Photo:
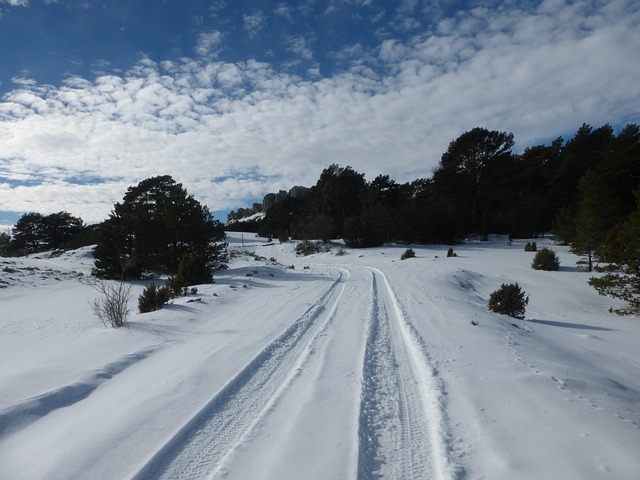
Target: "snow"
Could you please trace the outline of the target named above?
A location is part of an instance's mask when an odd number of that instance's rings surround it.
[[[93,316],[89,302],[99,294],[84,280],[92,268],[90,249],[24,258],[0,258],[0,479],[213,479],[343,479],[401,478],[406,479],[636,479],[640,470],[640,323],[637,317],[620,317],[608,311],[621,305],[588,287],[589,274],[575,267],[578,258],[546,239],[537,239],[538,247],[549,245],[561,258],[560,272],[543,272],[530,269],[533,253],[524,252],[525,241],[466,242],[453,247],[458,257],[446,258],[447,246],[412,246],[417,257],[399,260],[407,245],[358,250],[336,248],[306,257],[295,257],[293,243],[266,243],[250,234],[230,233],[230,249],[236,251],[228,270],[217,272],[215,284],[197,286],[199,293],[178,299],[158,312],[138,314],[136,300],[145,283],[134,284],[130,323],[125,329],[106,328]],[[502,284],[516,282],[531,296],[524,321],[487,311],[488,296]]]

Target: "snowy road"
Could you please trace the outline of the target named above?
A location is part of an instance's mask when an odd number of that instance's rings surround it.
[[[360,450],[361,456],[359,478],[423,478],[442,479],[451,478],[447,444],[448,436],[442,399],[443,386],[428,358],[425,346],[406,316],[386,276],[380,269],[368,268],[371,274],[372,300],[370,329],[367,341],[363,374],[363,386],[361,416]]]
[[[379,269],[345,266],[337,270],[338,279],[298,318],[294,319],[286,330],[262,350],[169,440],[136,475],[133,479],[280,478],[370,478],[441,479],[451,478],[441,398],[442,387],[423,350],[422,342],[408,322],[384,273]],[[318,451],[313,444],[304,445],[304,440],[315,436],[333,441]]]

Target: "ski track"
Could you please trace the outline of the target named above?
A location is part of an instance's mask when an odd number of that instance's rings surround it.
[[[350,274],[345,270],[341,270],[338,278],[301,317],[297,319],[277,338],[266,347],[217,393],[170,439],[149,460],[138,472],[133,475],[132,480],[155,479],[210,479],[223,475],[225,462],[257,426],[297,374],[308,356],[316,338],[330,322]]]
[[[359,425],[358,479],[363,480],[375,478],[435,479],[440,480],[455,478],[455,469],[451,466],[449,458],[449,434],[446,426],[445,397],[444,387],[430,361],[424,344],[408,321],[385,274],[380,269],[366,268],[371,273],[371,317],[363,364],[363,379]]]

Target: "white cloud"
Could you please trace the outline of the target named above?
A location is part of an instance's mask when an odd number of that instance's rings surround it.
[[[0,104],[0,202],[3,210],[52,212],[66,210],[89,221],[102,220],[130,186],[151,175],[170,174],[213,210],[233,209],[248,205],[266,193],[299,185],[311,186],[329,163],[348,164],[371,180],[381,172],[400,182],[429,176],[449,143],[463,132],[477,126],[514,132],[519,148],[574,132],[584,121],[591,124],[640,122],[640,64],[637,60],[640,14],[631,2],[617,1],[597,10],[547,1],[535,11],[474,12],[472,21],[461,15],[440,23],[434,34],[417,36],[407,43],[392,39],[381,44],[375,58],[377,73],[358,67],[328,78],[302,80],[256,60],[232,64],[206,57],[159,63],[144,59],[124,75],[104,75],[92,81],[73,76],[57,89],[21,79]],[[355,45],[341,53],[345,59],[363,47]],[[297,40],[299,49],[309,48],[300,36]],[[218,45],[215,31],[209,45]]]
[[[195,50],[198,55],[203,56],[216,56],[222,44],[223,38],[223,34],[219,31],[214,30],[209,32],[203,33],[198,36],[197,42]]]
[[[11,6],[28,6],[29,2],[29,0],[0,0],[0,3],[5,3]]]
[[[280,2],[274,10],[274,14],[281,17],[285,18],[290,21],[292,21],[292,17],[293,13],[292,8],[288,5]]]
[[[290,36],[288,39],[288,50],[294,53],[301,58],[308,60],[311,60],[313,57],[313,51],[309,48],[307,39],[299,34],[295,36]]]
[[[243,26],[244,30],[248,33],[249,37],[253,38],[257,36],[266,25],[267,19],[263,12],[259,11],[255,11],[251,14],[247,14],[243,15]]]

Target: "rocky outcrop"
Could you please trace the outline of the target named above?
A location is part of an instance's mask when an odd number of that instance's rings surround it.
[[[277,193],[270,193],[266,195],[263,199],[262,206],[262,212],[266,212],[276,203],[287,198],[301,198],[303,199],[309,196],[311,190],[309,188],[300,186],[294,186],[287,193],[285,190],[281,190]]]

